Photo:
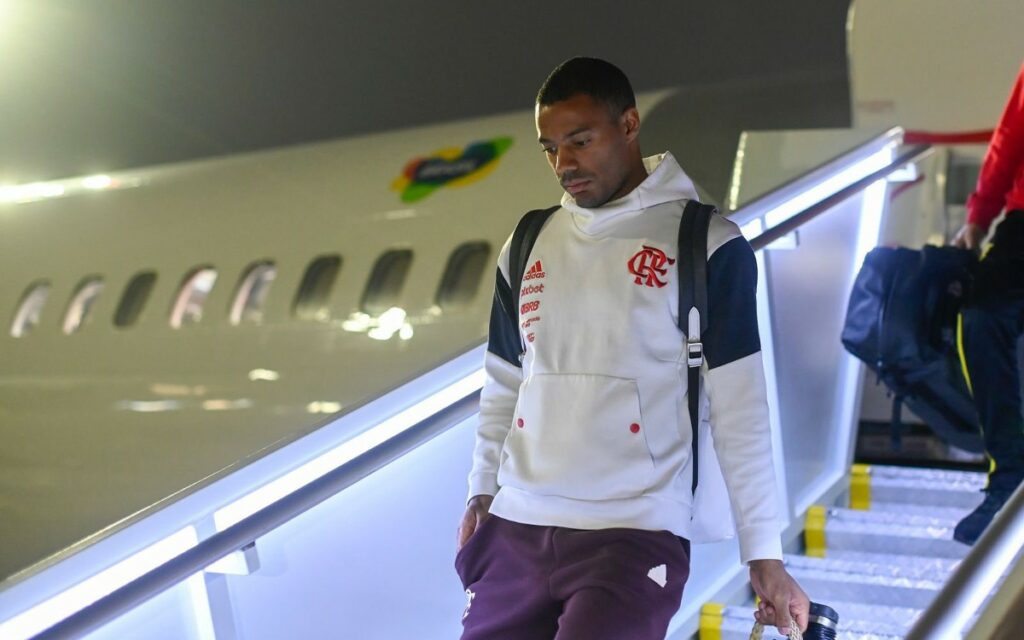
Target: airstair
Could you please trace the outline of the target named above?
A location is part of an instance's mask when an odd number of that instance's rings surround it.
[[[362,640],[457,638],[465,599],[453,569],[456,524],[462,512],[482,376],[483,345],[472,346],[462,355],[322,427],[178,499],[0,587],[0,638],[153,638],[209,640],[303,638],[351,638]],[[751,165],[776,167],[774,174],[757,173],[738,162],[728,207],[755,250],[759,266],[758,311],[773,434],[773,466],[777,477],[788,567],[813,599],[840,613],[840,638],[996,638],[1017,602],[1024,602],[1024,493],[1018,492],[978,543],[971,549],[950,540],[957,519],[980,502],[981,474],[939,470],[852,466],[864,371],[838,344],[848,290],[865,254],[879,242],[893,180],[913,181],[928,168],[930,148],[904,146],[902,129],[877,134],[852,131],[798,133],[799,140],[745,134],[739,155]],[[670,640],[748,637],[753,619],[747,575],[734,540],[695,547],[683,605],[669,627]]]
[[[839,615],[838,638],[849,640],[895,640],[905,638],[971,548],[951,539],[955,524],[979,503],[985,479],[984,473],[900,467],[855,465],[851,472],[850,507],[812,507],[806,516],[803,553],[786,554],[787,569],[815,601],[829,604]],[[738,607],[709,603],[702,608],[700,640],[748,640],[755,602],[749,601]],[[766,632],[765,637],[782,637]]]

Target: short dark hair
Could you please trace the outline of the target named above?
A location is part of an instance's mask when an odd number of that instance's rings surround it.
[[[587,95],[596,101],[605,104],[615,116],[619,116],[629,108],[636,106],[635,96],[629,80],[622,70],[610,63],[601,59],[585,57],[574,57],[563,62],[554,69],[545,81],[538,92],[536,100],[537,105],[545,106],[568,99],[579,94]]]

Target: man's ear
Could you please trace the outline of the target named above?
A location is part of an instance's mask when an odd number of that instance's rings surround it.
[[[640,127],[640,119],[638,111],[635,107],[628,107],[622,114],[619,119],[620,125],[629,143],[635,141],[639,133]]]

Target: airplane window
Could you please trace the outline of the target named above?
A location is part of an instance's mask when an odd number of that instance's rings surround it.
[[[175,300],[170,317],[170,324],[174,329],[197,323],[202,319],[203,306],[217,279],[217,271],[211,267],[203,267],[192,270],[184,281]]]
[[[63,323],[63,332],[70,335],[80,330],[88,319],[93,305],[105,287],[102,278],[94,276],[84,279],[78,286],[69,304]]]
[[[138,319],[155,285],[156,279],[156,273],[151,271],[144,271],[136,274],[125,287],[121,300],[115,313],[114,322],[117,327],[127,327],[133,325]]]
[[[262,322],[264,305],[271,285],[276,277],[277,269],[273,262],[264,261],[253,264],[247,269],[239,283],[229,314],[229,319],[232,325],[238,325],[244,322],[258,324]]]
[[[301,283],[293,305],[293,313],[295,317],[304,320],[319,320],[324,321],[329,318],[330,311],[328,303],[331,291],[341,266],[341,257],[336,255],[326,255],[315,258],[307,268]]]
[[[51,287],[50,283],[46,281],[39,281],[29,286],[23,296],[12,324],[11,335],[16,338],[25,336],[33,330],[39,323],[42,310],[48,298]]]
[[[391,250],[384,253],[377,261],[372,272],[362,299],[361,306],[364,312],[373,315],[378,315],[392,307],[398,306],[401,290],[410,267],[413,255],[411,250]]]
[[[457,247],[450,257],[436,297],[436,303],[443,309],[455,308],[471,303],[477,292],[488,262],[491,247],[485,242],[470,242]]]

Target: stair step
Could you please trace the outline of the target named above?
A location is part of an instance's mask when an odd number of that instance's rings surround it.
[[[896,512],[919,516],[929,516],[949,521],[957,522],[971,512],[974,507],[939,507],[906,503],[884,502],[872,502],[870,510],[876,512]],[[977,496],[979,505],[984,496],[979,492]]]
[[[788,567],[834,571],[915,581],[944,582],[960,562],[949,558],[850,551],[834,551],[827,554],[825,558],[812,557],[803,555],[786,555],[785,562]]]
[[[840,616],[839,631],[857,632],[862,637],[872,632],[885,634],[889,636],[902,637],[906,634],[924,611],[920,608],[902,607],[885,605],[873,605],[844,601],[838,601],[830,605]]]
[[[979,505],[983,498],[980,492],[986,482],[986,473],[934,469],[899,467],[879,465],[872,465],[866,470],[870,480],[870,493],[872,506],[876,502],[924,505],[935,507],[950,507],[970,510]]]
[[[813,601],[825,603],[836,601],[851,601],[869,604],[925,609],[944,584],[940,581],[904,578],[804,567],[789,567],[788,571]]]
[[[958,519],[947,514],[932,516],[896,511],[867,511],[835,507],[825,510],[824,538],[825,558],[833,551],[848,551],[937,557],[961,560],[971,548],[952,539],[952,533]],[[812,527],[808,525],[808,540],[812,539]],[[809,549],[814,545],[808,544]]]

